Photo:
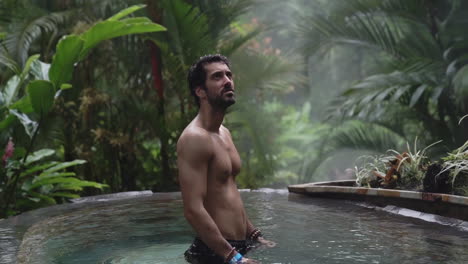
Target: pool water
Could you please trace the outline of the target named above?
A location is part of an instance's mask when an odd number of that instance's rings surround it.
[[[248,257],[259,260],[263,263],[305,263],[468,263],[468,232],[457,228],[391,214],[387,212],[369,209],[348,201],[311,198],[288,193],[284,191],[241,192],[248,215],[254,224],[262,230],[266,238],[277,242],[276,248],[257,248],[249,253]],[[24,237],[18,255],[17,263],[61,263],[65,264],[80,263],[169,263],[173,264],[184,263],[183,253],[192,242],[194,234],[191,228],[184,220],[180,195],[175,194],[168,198],[160,198],[157,193],[151,196],[99,203],[86,203],[81,206],[57,216],[48,218],[29,228]]]

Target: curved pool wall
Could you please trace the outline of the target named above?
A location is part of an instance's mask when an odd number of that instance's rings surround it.
[[[332,264],[339,263],[468,263],[468,233],[454,227],[441,225],[402,216],[391,210],[383,210],[351,201],[318,198],[314,199],[282,190],[265,189],[257,191],[242,190],[241,194],[249,217],[262,230],[266,237],[278,243],[274,249],[258,248],[249,253],[249,257],[259,260],[264,264],[279,263],[309,264],[314,263]],[[66,264],[99,263],[137,263],[142,264],[157,263],[184,264],[183,253],[190,244],[194,234],[184,219],[180,193],[153,194],[131,197],[119,197],[117,201],[105,196],[87,198],[76,204],[66,204],[32,211],[19,216],[0,221],[0,249],[5,251],[0,254],[0,263]]]
[[[86,207],[91,204],[94,206],[108,206],[125,199],[143,197],[153,196],[152,191],[142,191],[138,192],[125,192],[113,194],[78,198],[72,200],[72,203],[50,206],[26,212],[20,215],[11,217],[6,219],[0,219],[0,264],[13,264],[18,262],[17,257],[18,252],[24,236],[28,229],[34,225],[48,219],[71,213]],[[156,199],[166,200],[169,199],[174,199],[180,195],[176,193],[158,193]]]
[[[468,221],[468,197],[437,193],[422,192],[388,189],[375,188],[355,187],[355,180],[346,180],[342,181],[337,181],[321,182],[293,185],[288,186],[289,192],[293,193],[302,194],[315,197],[342,199],[358,201],[363,201],[378,206],[383,207],[391,205],[431,214]]]

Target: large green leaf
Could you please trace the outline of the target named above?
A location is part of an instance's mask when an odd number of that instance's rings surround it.
[[[30,70],[32,65],[35,61],[39,59],[40,55],[38,54],[30,56],[26,62],[20,77],[21,77],[22,80],[26,78],[29,73]]]
[[[51,204],[56,204],[56,202],[53,198],[43,194],[35,192],[29,191],[28,194],[29,195],[35,198],[37,198],[40,200],[34,199],[29,199],[36,202],[42,201],[41,200],[46,202],[48,204],[53,205]]]
[[[75,188],[89,187],[101,189],[108,187],[110,187],[106,184],[103,184],[91,181],[85,181],[76,179],[74,179],[78,181],[74,181],[69,183],[65,183],[58,186],[57,188],[61,190],[69,190]]]
[[[58,189],[62,191],[82,191],[83,189],[83,187],[72,184],[60,184],[57,186],[57,190]]]
[[[72,87],[72,85],[67,83],[62,83],[64,84],[61,84],[59,88],[62,90],[64,90],[71,89]]]
[[[26,160],[25,165],[27,165],[52,155],[55,154],[55,150],[51,149],[42,149],[37,151],[36,151],[30,155],[28,157]]]
[[[22,96],[24,97],[19,100],[18,100],[9,107],[10,109],[17,110],[21,112],[26,114],[34,112],[34,110],[31,103],[30,98],[29,96]]]
[[[113,16],[107,19],[107,21],[115,21],[119,20],[124,17],[129,15],[130,14],[143,8],[147,6],[145,5],[135,5],[121,11]]]
[[[98,23],[91,28],[86,32],[81,35],[82,38],[85,42],[84,46],[82,50],[79,58],[80,60],[87,56],[90,50],[102,41],[121,36],[132,34],[138,34],[145,33],[162,31],[166,30],[163,26],[153,23],[147,18],[129,18],[124,20],[114,21],[103,21]]]
[[[52,65],[39,61],[41,60],[36,60],[31,63],[31,74],[38,80],[49,80],[49,70],[51,66]]]
[[[20,174],[20,178],[23,178],[33,174],[40,171],[44,170],[53,166],[57,164],[59,162],[54,161],[49,163],[43,164],[42,164],[29,168],[25,171]]]
[[[44,172],[39,175],[39,176],[34,179],[33,183],[39,180],[45,179],[48,178],[67,177],[73,177],[77,175],[73,172],[58,172],[48,173]]]
[[[12,104],[18,92],[20,85],[20,78],[16,75],[9,79],[5,87],[3,92],[0,92],[2,94],[4,105],[8,107]]]
[[[25,114],[13,109],[10,109],[10,114],[14,115],[21,123],[25,129],[25,131],[30,138],[32,138],[33,135],[36,130],[38,125],[37,122],[36,122],[32,120]]]
[[[54,193],[50,193],[47,195],[54,197],[61,197],[74,199],[75,198],[80,198],[80,195],[66,192],[52,192]]]
[[[55,91],[53,84],[51,82],[43,80],[37,80],[29,83],[27,89],[30,99],[33,108],[35,112],[41,115],[45,115],[51,110],[54,101]]]
[[[67,83],[72,79],[74,65],[78,60],[79,56],[85,42],[78,36],[74,35],[68,35],[61,39],[57,46],[57,50],[52,63],[49,73],[49,77],[57,89],[61,87],[62,84]]]
[[[45,178],[37,181],[32,184],[29,188],[31,190],[35,189],[42,186],[52,184],[57,184],[62,183],[71,184],[75,185],[80,186],[79,182],[82,182],[78,179],[69,177],[55,177],[51,178]]]
[[[97,188],[101,189],[107,186],[107,185],[94,182],[90,181],[86,181],[80,180],[76,178],[70,177],[55,177],[51,178],[45,178],[37,181],[33,183],[30,187],[31,190],[40,187],[44,185],[55,184],[62,184],[67,187],[90,187]],[[63,189],[59,186],[55,187],[58,189]],[[70,188],[65,188],[68,189]]]
[[[51,173],[59,171],[64,169],[68,167],[69,167],[86,163],[86,161],[84,160],[73,160],[75,161],[66,162],[62,162],[58,164],[53,167],[49,168],[48,169],[43,172],[45,173]]]
[[[16,120],[15,116],[10,114],[11,115],[7,115],[7,117],[1,121],[0,122],[0,131],[2,131],[7,128]]]

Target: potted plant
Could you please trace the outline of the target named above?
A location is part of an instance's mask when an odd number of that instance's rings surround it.
[[[395,188],[409,190],[421,190],[423,186],[423,179],[425,178],[426,170],[430,165],[430,161],[425,154],[430,147],[440,142],[438,141],[421,150],[417,150],[415,141],[414,151],[411,151],[409,145],[407,145],[408,151],[400,153],[395,150],[387,150],[390,155],[377,157],[364,157],[368,162],[360,169],[356,168],[356,182],[358,186],[389,188]]]
[[[461,147],[450,153],[445,157],[443,159],[442,169],[438,176],[439,177],[447,177],[449,182],[451,185],[452,193],[457,195],[461,195],[468,196],[468,140]]]

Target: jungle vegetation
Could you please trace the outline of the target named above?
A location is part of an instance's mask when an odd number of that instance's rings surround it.
[[[187,87],[186,74],[191,64],[204,54],[222,53],[231,59],[236,83],[238,101],[226,118],[226,124],[231,130],[243,163],[243,169],[237,180],[240,188],[281,187],[294,183],[345,177],[344,169],[353,166],[357,154],[386,152],[389,148],[401,152],[416,138],[422,147],[443,140],[428,150],[427,156],[438,158],[464,145],[468,138],[468,118],[459,122],[468,112],[468,34],[465,29],[468,23],[468,4],[461,0],[297,0],[291,1],[262,0],[0,0],[0,154],[2,158],[0,169],[0,201],[3,217],[83,195],[137,190],[170,191],[177,190],[177,176],[175,144],[183,129],[198,111]]]

